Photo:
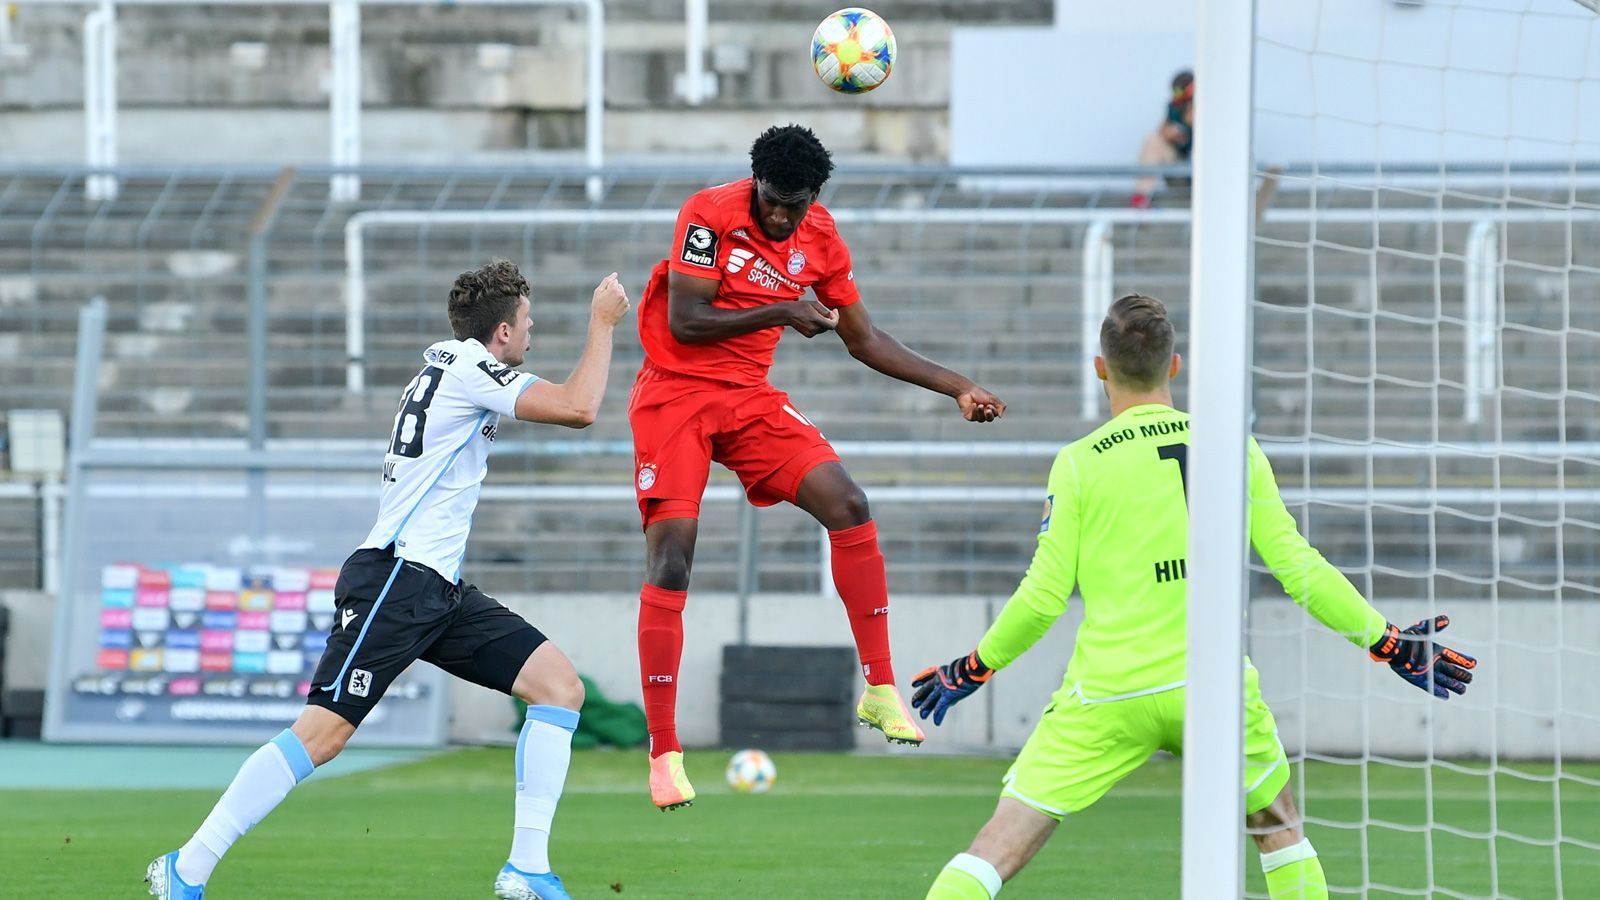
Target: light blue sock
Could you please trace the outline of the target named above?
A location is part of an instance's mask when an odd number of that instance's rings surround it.
[[[535,705],[528,707],[526,720],[520,734],[516,750],[516,785],[514,835],[508,862],[516,868],[527,873],[551,872],[548,850],[549,834],[571,759],[571,739],[580,717],[577,711],[554,706]]]
[[[310,774],[314,767],[304,745],[292,731],[286,729],[247,758],[229,786],[195,834],[180,850],[176,865],[179,877],[191,885],[204,885],[220,859],[233,844],[281,802],[293,787]]]

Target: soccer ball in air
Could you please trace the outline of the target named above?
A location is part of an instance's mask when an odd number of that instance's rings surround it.
[[[728,763],[725,774],[729,785],[737,791],[744,793],[763,793],[771,788],[776,778],[776,771],[774,763],[764,751],[757,749],[745,749],[734,754]]]
[[[816,73],[828,87],[839,92],[852,94],[868,92],[878,87],[888,78],[896,56],[896,43],[892,32],[886,22],[873,11],[857,7],[849,7],[830,14],[816,28],[812,41],[812,56]]]

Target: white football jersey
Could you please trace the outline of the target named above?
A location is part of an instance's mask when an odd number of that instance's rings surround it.
[[[539,378],[499,362],[477,339],[441,341],[423,353],[424,367],[403,392],[384,460],[379,515],[362,548],[384,548],[393,543],[397,557],[425,565],[452,582],[458,580],[460,566],[500,415],[514,416],[516,399]]]

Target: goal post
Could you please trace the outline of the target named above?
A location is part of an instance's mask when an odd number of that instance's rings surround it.
[[[1201,0],[1198,6],[1195,77],[1202,89],[1196,100],[1189,348],[1193,422],[1189,450],[1188,648],[1182,808],[1182,892],[1185,900],[1240,896],[1242,885],[1243,678],[1246,516],[1245,437],[1248,433],[1248,377],[1253,199],[1251,153],[1254,0]]]
[[[1447,0],[1304,4],[1291,0],[1203,0],[1197,22],[1191,329],[1185,340],[1192,411],[1189,660],[1182,833],[1184,897],[1263,896],[1254,852],[1241,837],[1241,652],[1255,663],[1291,763],[1295,798],[1334,895],[1592,897],[1600,875],[1600,697],[1582,677],[1600,656],[1600,459],[1600,114],[1600,20],[1584,0]],[[1390,620],[1402,626],[1442,613],[1453,619],[1440,641],[1481,658],[1469,692],[1444,703],[1404,683],[1291,603],[1245,545],[1244,434],[1267,448],[1285,498],[1307,538]],[[1251,183],[1270,174],[1275,188],[1258,217]]]

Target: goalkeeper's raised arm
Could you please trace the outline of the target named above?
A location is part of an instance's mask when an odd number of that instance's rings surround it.
[[[1401,678],[1446,700],[1451,693],[1462,694],[1471,681],[1476,659],[1432,642],[1431,635],[1450,624],[1447,616],[1439,615],[1404,629],[1392,624],[1368,602],[1342,572],[1332,565],[1302,536],[1282,500],[1269,461],[1253,437],[1249,441],[1250,540],[1255,549],[1291,598],[1326,627],[1368,651],[1375,661],[1387,663]]]

